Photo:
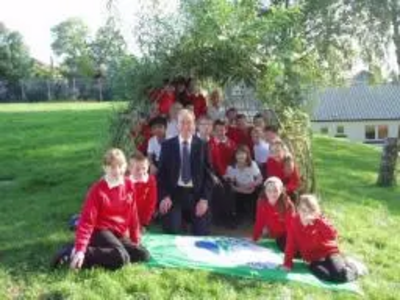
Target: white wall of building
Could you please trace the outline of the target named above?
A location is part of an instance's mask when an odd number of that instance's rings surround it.
[[[344,135],[347,139],[357,142],[377,142],[382,141],[378,135],[379,130],[379,126],[387,126],[388,132],[388,137],[400,137],[400,120],[390,121],[365,121],[343,122],[312,122],[312,128],[314,132],[320,134],[327,130],[326,135],[333,137],[338,136],[336,135],[342,136]],[[366,138],[366,126],[375,126],[375,140],[369,139],[368,141]],[[344,130],[343,135],[339,133],[342,128]]]

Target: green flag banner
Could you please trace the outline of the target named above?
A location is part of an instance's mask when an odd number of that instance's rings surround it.
[[[278,268],[283,263],[283,255],[276,247],[274,242],[269,240],[263,241],[260,245],[244,239],[228,237],[201,237],[157,234],[152,234],[148,233],[143,238],[143,243],[152,256],[148,266],[179,268],[198,269],[228,275],[268,281],[292,281],[332,290],[340,290],[353,292],[362,294],[361,290],[356,283],[335,284],[321,281],[311,274],[305,264],[299,260],[295,262],[293,270],[288,273]]]

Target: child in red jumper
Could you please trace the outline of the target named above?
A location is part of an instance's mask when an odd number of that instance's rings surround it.
[[[234,107],[230,107],[226,112],[227,128],[230,129],[231,127],[235,128],[236,126],[236,118],[238,113],[236,108]]]
[[[121,149],[112,149],[106,152],[103,163],[105,176],[93,184],[89,190],[82,211],[76,231],[76,236],[73,249],[67,248],[58,255],[53,263],[54,267],[66,262],[70,263],[70,268],[74,269],[89,268],[98,266],[113,270],[131,262],[145,261],[149,259],[149,253],[140,244],[140,226],[137,215],[135,193],[133,183],[124,175],[126,171],[126,159]],[[70,254],[70,259],[65,257]]]
[[[300,186],[300,177],[299,172],[296,166],[292,155],[286,155],[283,162],[283,167],[284,167],[283,171],[284,177],[283,182],[290,198],[294,202],[296,202],[298,197],[298,190]]]
[[[139,152],[134,154],[130,157],[129,166],[130,179],[133,182],[136,194],[136,203],[139,221],[142,228],[149,226],[152,220],[155,210],[157,202],[157,184],[156,179],[154,175],[149,175],[149,159]]]
[[[366,269],[361,263],[345,258],[341,253],[338,246],[336,230],[326,218],[322,214],[316,197],[312,195],[304,195],[300,197],[298,205],[298,214],[293,219],[288,229],[284,263],[283,268],[287,270],[291,269],[293,264],[292,262],[295,251],[299,251],[301,256],[309,265],[310,271],[317,277],[322,280],[341,283],[355,280],[358,276],[366,273]]]
[[[275,239],[278,247],[281,251],[285,251],[287,227],[289,227],[290,223],[294,216],[295,212],[293,204],[285,193],[282,181],[276,177],[271,177],[264,182],[264,192],[259,199],[257,203],[256,215],[256,219],[253,231],[253,240],[258,241],[265,232],[269,238]]]
[[[148,142],[151,137],[151,129],[145,116],[141,115],[140,117],[139,115],[139,120],[133,126],[131,132],[131,137],[136,148],[143,153],[146,153],[148,145]]]
[[[189,84],[188,93],[188,98],[190,102],[193,106],[194,113],[196,118],[197,119],[202,116],[207,114],[207,106],[206,99],[201,92],[200,88],[196,85],[196,82],[192,79]]]
[[[210,140],[209,144],[209,148],[211,152],[211,163],[214,170],[217,175],[222,178],[226,173],[226,171],[229,165],[232,164],[237,146],[233,141],[226,136],[227,130],[226,122],[222,120],[218,120],[214,122],[214,132],[213,136]]]
[[[266,166],[265,173],[267,178],[272,177],[277,177],[281,179],[284,184],[287,194],[292,198],[290,199],[295,200],[294,194],[295,195],[300,185],[299,174],[295,165],[293,159],[286,146],[281,140],[276,140],[271,146],[270,151],[270,155],[267,161]]]
[[[175,90],[174,86],[167,81],[164,86],[164,87],[161,91],[158,96],[157,103],[158,113],[164,116],[168,116],[171,107],[176,101],[175,94]]]
[[[222,225],[234,229],[235,225],[233,218],[234,214],[232,201],[234,200],[230,196],[230,186],[226,180],[223,177],[226,173],[228,166],[231,165],[234,159],[236,148],[236,144],[226,136],[226,122],[222,120],[216,120],[214,123],[214,133],[208,144],[211,155],[210,161],[214,172],[218,178],[220,184],[215,184],[213,188],[212,213],[213,220],[216,225]]]
[[[251,136],[251,127],[248,126],[247,121],[247,117],[243,114],[238,114],[236,117],[236,127],[229,127],[229,129],[226,135],[238,145],[246,145],[249,149],[253,149],[253,142]]]

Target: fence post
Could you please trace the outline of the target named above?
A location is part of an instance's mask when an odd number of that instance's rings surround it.
[[[75,75],[72,80],[73,85],[72,88],[72,99],[75,100],[76,100],[77,96],[76,98],[76,82]]]
[[[51,88],[50,81],[48,78],[46,81],[47,87],[47,91],[48,101],[51,101],[52,100],[51,97],[52,99],[51,94]]]
[[[20,83],[21,95],[21,100],[24,101],[26,100],[26,95],[24,85],[23,80],[20,80],[19,83]]]
[[[99,101],[102,102],[103,100],[103,94],[102,77],[99,77],[98,80],[99,96]]]

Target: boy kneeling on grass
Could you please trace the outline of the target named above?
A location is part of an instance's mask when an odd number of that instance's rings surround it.
[[[75,245],[69,245],[65,247],[57,254],[52,263],[53,268],[68,263],[72,269],[90,268],[98,266],[106,269],[115,270],[129,263],[146,261],[150,258],[148,251],[140,245],[140,225],[137,212],[134,186],[131,180],[125,176],[127,165],[124,153],[119,149],[110,149],[104,156],[103,166],[105,175],[91,186],[85,200],[76,231]]]

